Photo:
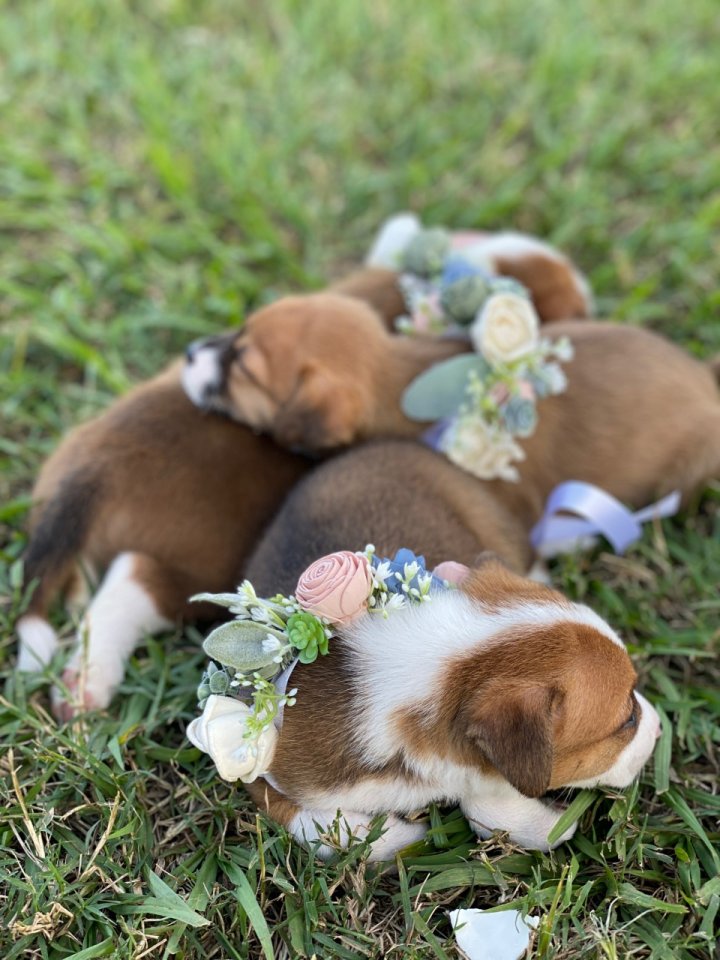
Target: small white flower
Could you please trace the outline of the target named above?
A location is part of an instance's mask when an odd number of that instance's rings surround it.
[[[567,386],[567,378],[561,367],[555,363],[548,363],[544,369],[544,373],[550,393],[555,394],[563,393]]]
[[[263,653],[270,653],[281,648],[282,644],[278,638],[272,634],[268,633],[262,642],[261,646]]]
[[[574,347],[568,337],[561,337],[552,345],[552,352],[557,359],[563,362],[568,362],[572,360],[574,356]]]
[[[509,293],[498,293],[488,299],[470,329],[470,335],[475,350],[491,364],[512,362],[530,353],[537,348],[539,341],[539,323],[537,314],[531,302],[524,297]]]
[[[386,610],[400,609],[406,605],[405,597],[401,594],[395,593],[389,596],[385,605]]]

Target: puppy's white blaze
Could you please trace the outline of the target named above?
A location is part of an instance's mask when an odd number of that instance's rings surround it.
[[[59,645],[58,637],[51,625],[44,619],[36,615],[28,615],[21,618],[17,624],[17,630],[19,645],[17,669],[23,672],[39,672],[49,664]]]
[[[222,380],[222,372],[216,349],[208,346],[200,349],[194,354],[192,362],[186,362],[183,367],[181,379],[183,388],[189,399],[197,406],[208,406],[205,393],[207,386],[217,388],[221,386]]]
[[[92,705],[99,707],[107,706],[115,690],[123,678],[127,659],[144,636],[172,626],[171,622],[159,612],[156,602],[144,585],[135,579],[134,570],[137,554],[125,553],[118,556],[110,567],[100,589],[91,603],[79,629],[76,648],[68,666],[69,670],[83,673],[86,698]]]
[[[532,629],[569,621],[591,627],[623,648],[622,641],[600,617],[586,606],[550,599],[546,602],[515,602],[491,612],[479,602],[458,591],[436,593],[430,602],[410,606],[395,612],[387,619],[371,614],[358,619],[343,630],[344,643],[353,653],[354,685],[362,701],[360,712],[363,719],[358,728],[357,740],[366,762],[380,766],[397,753],[397,734],[391,722],[391,716],[398,708],[423,703],[436,692],[438,677],[443,675],[449,658],[492,646],[498,636],[514,628]]]
[[[657,711],[641,694],[635,692],[636,699],[641,708],[641,712],[635,735],[622,751],[609,769],[595,777],[567,784],[572,787],[594,787],[599,785],[620,788],[628,787],[638,775],[653,752],[660,729],[660,721]]]
[[[324,837],[332,838],[337,847],[347,848],[352,838],[364,839],[368,833],[374,815],[351,811],[333,812],[329,809],[303,809],[293,818],[289,826],[289,832],[299,841],[308,847]],[[403,848],[423,838],[427,831],[427,823],[409,823],[391,814],[386,817],[381,837],[372,843],[369,859],[377,861],[390,859]],[[329,859],[336,851],[336,847],[323,843],[314,847],[314,852],[323,859]]]

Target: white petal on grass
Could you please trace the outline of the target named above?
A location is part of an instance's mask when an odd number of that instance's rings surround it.
[[[539,917],[527,916],[524,920],[519,911],[513,910],[494,912],[478,909],[459,909],[448,913],[458,945],[470,960],[519,960],[525,956],[530,940],[531,929],[535,929],[539,922]]]

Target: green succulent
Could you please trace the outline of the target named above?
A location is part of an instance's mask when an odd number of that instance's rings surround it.
[[[288,619],[287,626],[288,635],[290,642],[299,652],[298,656],[301,663],[311,663],[317,658],[318,654],[325,655],[328,651],[328,640],[322,623],[312,614],[304,612],[294,614]]]
[[[211,662],[204,673],[197,689],[197,695],[200,707],[204,707],[206,701],[209,696],[213,694],[220,695],[227,695],[231,689],[231,682],[232,678],[228,672],[222,668]]]
[[[406,248],[401,259],[401,269],[423,277],[431,277],[440,273],[451,248],[449,232],[441,228],[433,228],[422,230],[415,235]]]
[[[482,307],[490,292],[490,288],[486,279],[478,274],[460,278],[442,287],[440,298],[442,308],[455,322],[461,325],[470,325]]]

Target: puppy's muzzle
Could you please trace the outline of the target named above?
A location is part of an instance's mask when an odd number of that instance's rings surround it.
[[[188,397],[195,405],[205,409],[210,408],[217,409],[222,407],[221,400],[224,393],[229,368],[236,354],[233,336],[213,336],[196,340],[189,344],[185,353],[185,364],[182,374],[182,383]]]

